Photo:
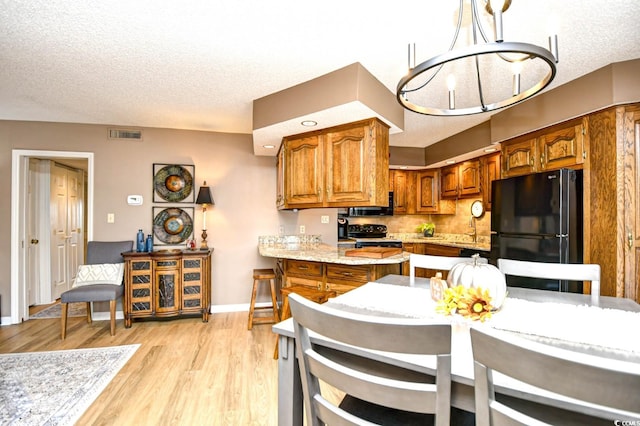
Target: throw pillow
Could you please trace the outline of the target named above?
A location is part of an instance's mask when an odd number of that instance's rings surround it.
[[[123,281],[124,269],[124,263],[119,263],[115,264],[102,264],[80,265],[74,282],[73,287],[83,286],[97,284],[110,284],[121,285]]]

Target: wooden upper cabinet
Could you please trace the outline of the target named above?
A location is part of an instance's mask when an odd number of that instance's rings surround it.
[[[536,161],[537,153],[537,142],[535,137],[521,141],[512,143],[502,143],[502,159],[503,165],[502,172],[502,178],[522,175],[534,173],[539,169]]]
[[[438,191],[439,187],[439,175],[438,170],[425,170],[416,172],[416,213],[431,213],[438,212],[439,204],[439,195]]]
[[[393,193],[394,201],[394,214],[408,214],[408,184],[409,186],[408,178],[408,172],[403,170],[390,170],[390,189]]]
[[[328,133],[325,136],[325,149],[327,170],[326,175],[326,193],[327,201],[331,203],[344,201],[355,202],[367,202],[371,197],[371,187],[370,176],[375,165],[365,159],[370,139],[367,134],[368,126],[360,126],[352,128]]]
[[[584,162],[584,158],[583,154],[584,150],[583,131],[584,127],[580,124],[544,134],[538,138],[538,149],[540,157],[540,170],[548,170],[574,166]]]
[[[330,128],[283,138],[284,161],[283,169],[285,193],[283,203],[276,203],[280,209],[331,207],[388,206],[389,127],[378,119],[373,118]]]
[[[441,170],[441,183],[440,194],[441,198],[457,198],[471,196],[480,194],[481,190],[480,175],[480,163],[478,159],[463,162],[457,165],[444,167]]]
[[[491,211],[492,201],[492,181],[500,179],[501,174],[500,173],[501,164],[500,159],[501,156],[499,152],[484,156],[480,158],[481,178],[481,189],[483,204],[486,211]]]
[[[276,207],[279,209],[284,207],[285,193],[285,164],[284,157],[285,153],[284,144],[283,144],[280,149],[278,153],[277,160],[277,182],[276,203]]]
[[[442,198],[457,198],[458,194],[458,186],[459,182],[458,167],[457,165],[453,166],[443,167],[441,170],[441,182],[440,193]]]
[[[323,200],[323,159],[320,136],[315,135],[286,141],[284,146],[285,152],[285,162],[284,166],[286,191],[285,192],[285,205],[304,205],[308,207],[318,207],[322,206]]]
[[[480,194],[481,190],[480,173],[480,163],[478,159],[466,161],[458,165],[459,181],[459,196],[462,197]]]
[[[584,131],[585,125],[581,119],[558,125],[517,138],[502,143],[502,178],[517,176],[562,168],[581,168],[585,157]]]
[[[455,214],[455,200],[443,200],[440,196],[440,169],[429,169],[427,170],[389,170],[389,177],[391,184],[390,189],[394,194],[394,215],[415,214]]]

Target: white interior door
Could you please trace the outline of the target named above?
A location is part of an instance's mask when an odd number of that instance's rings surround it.
[[[67,229],[68,219],[68,211],[67,196],[68,192],[67,177],[67,170],[55,164],[51,169],[50,215],[51,231],[52,236],[51,245],[51,280],[52,294],[54,299],[60,298],[61,293],[70,288],[70,278],[68,272],[68,241],[71,238]]]
[[[27,292],[26,297],[28,305],[32,306],[39,303],[40,277],[39,237],[38,214],[38,161],[32,158],[29,162],[29,169],[27,187],[27,196],[26,217],[27,223],[26,254],[27,258],[26,263],[26,272]]]
[[[81,170],[69,170],[67,173],[67,237],[67,257],[68,261],[67,265],[69,279],[72,283],[77,273],[78,267],[83,261],[83,213],[84,175]]]

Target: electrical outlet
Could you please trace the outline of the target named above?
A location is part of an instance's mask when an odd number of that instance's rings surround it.
[[[280,236],[284,235],[284,227],[285,226],[281,225],[279,227],[279,235],[282,235]]]
[[[107,216],[107,223],[114,223],[115,221],[115,217],[114,213],[108,213]]]
[[[327,215],[322,215],[321,218],[321,223],[326,224],[330,223],[329,222],[329,216]]]
[[[299,233],[301,234],[305,234],[306,230],[304,225],[300,225],[299,229]]]

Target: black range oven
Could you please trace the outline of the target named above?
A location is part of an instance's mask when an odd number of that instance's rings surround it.
[[[368,224],[348,224],[348,237],[355,240],[355,248],[372,247],[393,247],[402,248],[402,241],[393,239],[387,238],[387,229],[386,225]]]

